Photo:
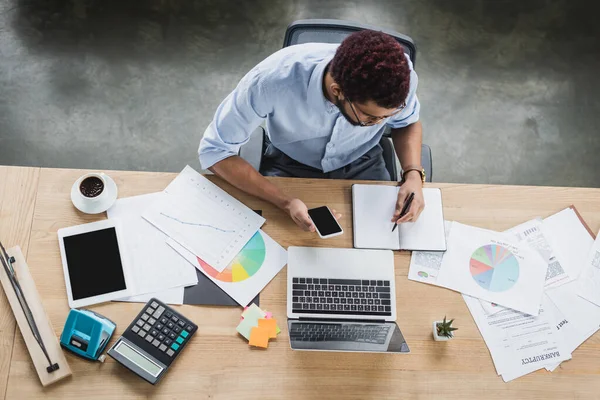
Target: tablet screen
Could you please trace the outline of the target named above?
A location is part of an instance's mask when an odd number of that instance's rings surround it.
[[[105,229],[69,236],[63,238],[73,301],[127,289],[126,286],[115,227]]]

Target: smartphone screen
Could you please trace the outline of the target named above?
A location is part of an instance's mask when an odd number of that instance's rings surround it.
[[[333,215],[330,210],[325,206],[316,208],[310,209],[308,211],[310,217],[314,223],[321,236],[327,236],[338,233],[342,232],[342,229]]]

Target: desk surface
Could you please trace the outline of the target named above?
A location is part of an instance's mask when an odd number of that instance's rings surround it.
[[[0,395],[8,399],[43,398],[119,398],[245,398],[394,398],[494,399],[573,398],[597,398],[600,385],[600,335],[595,335],[575,352],[572,360],[564,363],[553,373],[540,371],[506,384],[495,373],[491,357],[459,293],[407,280],[410,252],[395,252],[398,322],[413,352],[407,355],[392,355],[310,352],[291,352],[287,338],[285,296],[286,268],[261,293],[261,304],[277,317],[284,332],[264,351],[251,349],[235,332],[241,309],[182,305],[180,311],[199,325],[199,332],[159,385],[154,387],[134,376],[109,358],[105,364],[87,362],[67,353],[73,376],[45,389],[41,386],[4,295],[0,295]],[[71,185],[84,171],[76,170],[0,167],[0,238],[9,247],[19,244],[22,248],[56,334],[60,334],[69,309],[67,302],[56,232],[63,227],[95,221],[106,217],[83,215],[72,206],[69,196]],[[537,216],[548,216],[573,203],[595,233],[600,227],[600,189],[447,184],[431,184],[442,189],[445,219],[501,231]],[[267,222],[263,229],[283,246],[307,246],[352,247],[351,182],[274,178],[275,182],[288,193],[304,200],[309,207],[327,204],[343,213],[344,235],[323,241],[312,234],[299,231],[288,217],[267,203],[245,195],[216,178],[210,179],[253,209],[262,209]],[[176,174],[136,172],[110,172],[119,187],[119,198],[162,190]],[[91,307],[117,323],[116,338],[138,312],[141,304],[110,303]],[[445,315],[455,318],[459,330],[454,340],[444,343],[434,342],[431,337],[431,322]]]

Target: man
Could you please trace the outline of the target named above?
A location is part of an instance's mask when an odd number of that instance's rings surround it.
[[[408,57],[395,39],[384,33],[367,30],[351,34],[340,45],[312,43],[287,47],[275,53],[256,66],[241,80],[236,88],[220,105],[200,144],[199,157],[201,165],[243,191],[270,202],[286,212],[303,230],[314,231],[315,227],[308,215],[306,205],[299,199],[290,197],[262,175],[346,179],[390,180],[379,143],[386,123],[391,127],[394,146],[403,169],[403,180],[392,221],[398,223],[416,220],[423,208],[421,153],[422,131],[419,115],[420,106],[416,95],[417,76]],[[249,140],[250,133],[265,120],[269,142],[260,173],[238,155],[240,147]],[[416,193],[408,214],[399,218],[405,200],[411,192]]]

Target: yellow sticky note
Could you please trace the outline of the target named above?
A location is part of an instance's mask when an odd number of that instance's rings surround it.
[[[269,333],[269,338],[276,338],[277,332],[277,325],[276,320],[272,319],[259,319],[258,322],[258,326],[261,327],[268,329]]]
[[[269,335],[269,329],[264,327],[252,327],[250,335],[249,345],[257,347],[266,348],[268,347]]]

